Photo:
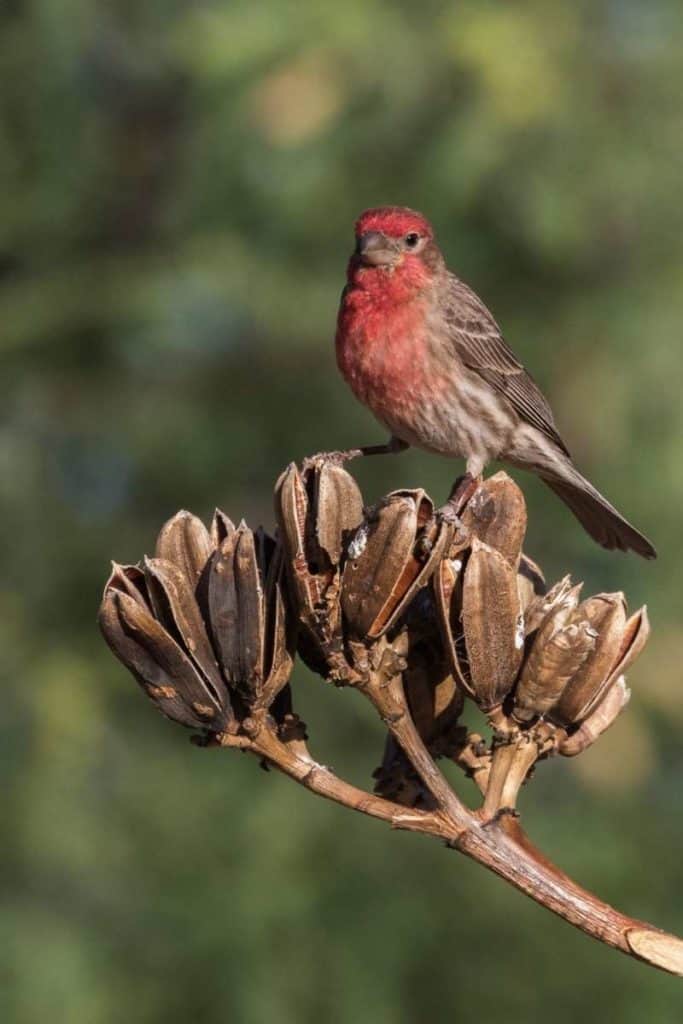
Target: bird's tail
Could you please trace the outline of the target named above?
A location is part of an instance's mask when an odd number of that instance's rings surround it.
[[[624,551],[632,550],[641,556],[650,559],[656,557],[656,550],[646,537],[621,516],[619,512],[577,471],[572,467],[572,477],[561,479],[549,476],[541,477],[544,481],[568,506],[592,538],[600,545],[609,550],[617,549]]]

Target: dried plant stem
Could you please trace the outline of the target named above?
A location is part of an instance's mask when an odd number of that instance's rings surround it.
[[[470,813],[454,792],[427,749],[410,714],[400,672],[387,678],[381,671],[370,673],[367,682],[361,689],[372,702],[393,736],[403,749],[423,783],[435,799],[441,811],[447,815],[452,827],[466,829]]]
[[[488,792],[492,758],[490,752],[478,753],[477,748],[484,742],[479,734],[469,734],[465,745],[452,756],[453,760],[475,784],[483,796]]]
[[[530,843],[515,817],[505,814],[497,821],[477,824],[459,836],[453,845],[459,850],[501,876],[542,905],[589,935],[619,950],[673,974],[683,975],[683,940],[623,914],[580,886],[555,866]]]
[[[518,792],[529,770],[538,757],[538,747],[531,737],[522,734],[520,741],[502,744],[496,747],[493,754],[490,773],[483,806],[480,813],[485,822],[495,818],[502,810],[511,811],[515,809]]]
[[[316,761],[310,754],[303,743],[289,744],[282,742],[265,721],[257,726],[249,738],[224,734],[220,741],[221,745],[246,750],[264,759],[268,764],[293,779],[312,792],[352,809],[387,822],[393,827],[439,835],[444,827],[441,816],[436,813],[410,809],[369,793],[341,779],[332,770]]]
[[[503,813],[492,819],[468,809],[458,798],[426,749],[409,715],[402,713],[403,690],[399,675],[388,680],[376,675],[364,689],[439,805],[436,811],[411,809],[366,792],[341,779],[331,770],[315,761],[303,743],[289,744],[282,741],[265,719],[253,723],[250,737],[223,735],[221,744],[248,750],[313,792],[349,808],[388,822],[392,827],[432,835],[491,870],[542,905],[587,934],[612,947],[670,973],[683,975],[683,941],[618,911],[574,882],[530,843],[514,815]]]

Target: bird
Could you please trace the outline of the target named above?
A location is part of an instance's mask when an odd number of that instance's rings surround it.
[[[495,318],[474,291],[447,268],[430,223],[421,213],[406,207],[383,206],[365,210],[355,223],[355,245],[347,267],[347,281],[341,296],[335,342],[337,367],[355,395],[391,434],[388,443],[350,450],[348,456],[398,452],[412,446],[437,454],[465,459],[466,471],[454,493],[461,494],[480,479],[486,465],[494,459],[534,473],[568,506],[591,537],[606,550],[632,551],[645,558],[656,558],[655,548],[576,468],[555,423],[551,408],[538,386],[506,342]]]

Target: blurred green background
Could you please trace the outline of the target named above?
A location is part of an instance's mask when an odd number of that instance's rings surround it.
[[[632,604],[649,603],[655,635],[630,678],[633,703],[611,733],[576,762],[548,762],[521,800],[530,834],[570,873],[624,910],[682,934],[683,600],[681,584],[683,233],[683,6],[673,0],[420,3],[356,0],[333,4],[180,0],[5,0],[0,8],[0,347],[4,385],[0,423],[2,756],[6,770],[0,1011],[11,1024],[183,1021],[300,1024],[526,1021],[681,1021],[681,984],[592,942],[476,866],[424,838],[401,834],[315,798],[243,756],[197,750],[145,700],[99,638],[94,618],[110,557],[129,562],[152,550],[159,524],[181,506],[209,518],[214,505],[272,527],[271,484],[282,465],[309,452],[383,440],[382,432],[336,374],[332,343],[335,313],[356,214],[369,204],[406,203],[430,215],[451,265],[483,296],[552,400],[561,429],[584,472],[657,543],[661,556],[654,565],[600,551],[543,486],[521,476],[531,509],[527,549],[553,577],[570,570],[593,590],[625,589]],[[362,783],[380,756],[381,729],[353,692],[335,692],[299,669],[294,692],[320,759]],[[424,485],[442,501],[457,466],[412,452],[354,467],[369,501],[392,487]]]

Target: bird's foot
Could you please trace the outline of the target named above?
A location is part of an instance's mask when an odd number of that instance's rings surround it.
[[[435,511],[435,517],[443,523],[452,524],[458,532],[463,529],[463,523],[454,506],[449,501]]]
[[[467,472],[455,481],[447,502],[439,509],[437,513],[442,520],[454,524],[458,529],[463,528],[460,515],[480,485],[481,477],[475,477]]]

